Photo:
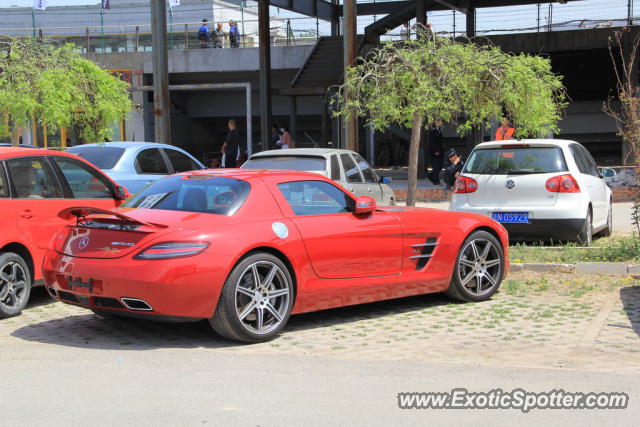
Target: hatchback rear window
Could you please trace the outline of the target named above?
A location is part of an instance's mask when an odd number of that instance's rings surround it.
[[[72,147],[67,150],[69,152],[79,156],[101,169],[113,169],[125,151],[125,148],[111,147],[106,147],[94,146],[90,147],[76,146],[77,147]]]
[[[258,157],[250,159],[242,165],[242,168],[249,169],[289,170],[294,171],[323,171],[327,169],[326,165],[326,161],[324,157],[300,156],[270,156],[266,157]]]
[[[221,177],[211,177],[199,175],[192,176],[173,176],[161,179],[148,187],[126,202],[123,206],[131,208],[169,210],[207,213],[223,215],[233,215],[246,199],[251,188],[247,182],[231,178]]]
[[[480,149],[473,151],[465,166],[464,172],[472,174],[499,175],[524,174],[545,173],[553,173],[567,171],[567,166],[561,148],[557,147],[504,147],[498,148]]]

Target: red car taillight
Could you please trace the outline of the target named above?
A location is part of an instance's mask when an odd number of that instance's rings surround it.
[[[209,242],[162,242],[154,245],[142,251],[134,257],[134,259],[143,260],[153,260],[175,258],[195,255],[205,250],[209,246]]]
[[[567,175],[562,175],[553,177],[548,179],[545,184],[546,189],[550,192],[561,193],[578,193],[581,191],[577,182],[573,176],[569,174],[565,174]]]
[[[467,177],[463,176],[459,176],[456,180],[454,186],[454,194],[462,194],[471,193],[475,192],[478,188],[478,183],[474,179]]]

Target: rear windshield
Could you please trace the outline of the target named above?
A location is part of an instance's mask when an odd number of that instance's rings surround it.
[[[327,169],[326,165],[326,161],[324,157],[298,156],[270,156],[266,157],[258,157],[250,159],[242,165],[242,168],[251,169],[271,169],[298,171],[323,171]]]
[[[113,169],[125,151],[125,148],[93,146],[91,147],[75,146],[77,147],[72,147],[67,150],[69,152],[79,156],[101,169]]]
[[[233,215],[246,199],[250,189],[249,183],[232,178],[196,176],[172,176],[158,180],[126,202],[123,206],[132,208],[169,210],[207,213],[223,215]]]
[[[546,173],[552,173],[566,171],[567,167],[565,161],[561,148],[557,147],[514,147],[508,148],[500,148],[480,149],[473,151],[465,166],[464,172],[474,174],[500,175],[523,174]]]

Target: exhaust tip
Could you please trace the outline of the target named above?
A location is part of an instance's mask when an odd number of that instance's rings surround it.
[[[145,301],[141,299],[134,298],[122,297],[120,299],[123,305],[130,310],[135,311],[153,311],[153,308]]]
[[[46,287],[47,290],[49,294],[52,298],[57,299],[59,298],[57,292],[55,288],[51,287]]]

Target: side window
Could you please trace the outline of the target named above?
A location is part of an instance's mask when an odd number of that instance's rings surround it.
[[[58,186],[50,167],[42,158],[22,158],[7,161],[10,176],[16,191],[16,198],[23,198],[40,199],[43,198],[61,198],[62,194],[61,190]]]
[[[200,169],[201,167],[197,164],[191,159],[187,156],[179,151],[165,148],[164,151],[169,159],[172,166],[175,172],[176,173]]]
[[[600,177],[600,174],[594,159],[588,151],[584,146],[579,146],[580,150],[583,154],[584,159],[588,166],[589,174],[595,177]]]
[[[330,178],[335,181],[339,181],[341,176],[340,171],[339,162],[337,156],[335,154],[331,156],[330,164],[331,170],[330,174]]]
[[[354,157],[361,171],[364,178],[365,182],[377,182],[375,173],[370,166],[366,160],[362,158],[359,154],[354,154]]]
[[[5,175],[5,170],[4,165],[1,161],[0,164],[0,198],[4,198],[9,197],[9,191],[8,182]]]
[[[344,170],[347,182],[352,183],[362,183],[363,181],[362,177],[355,163],[349,154],[344,153],[340,155]]]
[[[355,211],[355,201],[345,193],[336,187],[324,181],[298,181],[278,184],[279,189],[296,215],[300,216],[345,213]]]
[[[580,172],[584,174],[590,174],[589,166],[580,148],[577,144],[571,144],[570,149],[577,165]]]
[[[159,149],[157,148],[151,148],[141,151],[136,158],[136,168],[139,174],[168,174],[169,172]]]
[[[52,157],[64,176],[72,192],[73,198],[80,199],[100,199],[113,198],[113,193],[107,180],[102,176],[92,170],[86,165],[75,160],[62,157]]]

